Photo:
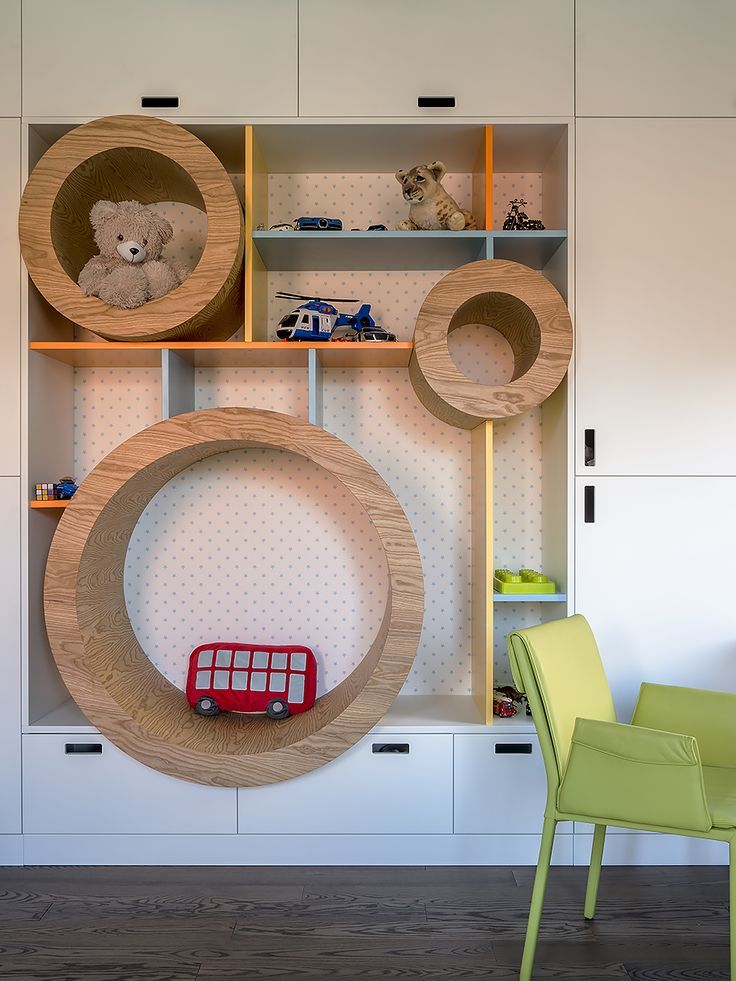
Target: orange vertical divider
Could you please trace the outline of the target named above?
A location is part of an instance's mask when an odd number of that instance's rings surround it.
[[[246,342],[266,339],[267,328],[265,324],[266,310],[267,277],[265,268],[253,240],[253,233],[260,222],[267,226],[267,174],[264,162],[258,149],[253,125],[246,125],[245,130],[245,224],[244,228],[245,240],[244,286],[245,298],[244,336]],[[264,333],[263,337],[256,336],[257,333]],[[262,324],[262,331],[257,330]]]
[[[485,164],[484,168],[485,174],[485,230],[493,230],[493,126],[489,125],[485,127]]]

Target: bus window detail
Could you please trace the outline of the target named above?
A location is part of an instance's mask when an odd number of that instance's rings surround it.
[[[313,706],[316,696],[316,682],[317,668],[315,655],[308,647],[226,644],[211,644],[196,648],[190,655],[186,691],[188,701],[199,715],[214,716],[222,712],[253,714],[265,713],[273,719],[284,719],[307,710]]]

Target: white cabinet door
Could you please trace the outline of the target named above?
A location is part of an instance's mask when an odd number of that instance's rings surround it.
[[[400,3],[390,0],[300,0],[300,114],[306,116],[552,116],[573,115],[573,0],[457,0],[449,4],[441,0],[424,0],[420,3]],[[453,97],[455,107],[423,108],[417,104],[421,97]]]
[[[96,0],[23,0],[23,112],[30,116],[59,115],[98,116],[145,111],[164,116],[296,116],[297,107],[297,0],[151,0],[129,0],[121,4],[102,4]],[[141,98],[178,98],[178,107],[141,106]]]
[[[3,558],[0,567],[0,628],[2,632],[2,644],[0,648],[0,673],[3,695],[0,716],[0,805],[0,834],[19,834],[21,830],[21,706],[20,602],[20,478],[1,477],[0,483],[0,552]]]
[[[537,734],[459,734],[454,737],[454,830],[456,834],[541,834],[547,793],[546,776]],[[563,821],[558,828],[558,833],[572,834],[572,823]]]
[[[20,116],[21,112],[21,0],[3,0],[0,4],[0,117]]]
[[[736,167],[736,120],[584,120],[577,123],[576,465],[578,474],[736,474],[735,412],[736,318],[733,290],[736,217],[736,195],[731,191]],[[584,467],[584,429],[595,429],[595,469]]]
[[[234,834],[236,830],[236,790],[206,787],[171,777],[147,767],[128,756],[103,737],[71,734],[30,734],[23,736],[23,831],[28,834]]]
[[[20,303],[21,263],[17,232],[17,218],[20,196],[20,119],[0,119],[0,391],[2,395],[2,411],[0,415],[0,474],[15,476],[20,474]]]
[[[730,0],[576,0],[576,113],[581,116],[736,116],[736,73],[734,69],[734,51],[736,47],[736,4]]]
[[[263,787],[239,789],[238,823],[240,833],[261,834],[450,834],[452,830],[452,735],[447,734],[395,735],[368,736],[335,760],[304,776]]]
[[[576,611],[587,617],[598,642],[621,721],[629,721],[641,681],[736,691],[736,604],[732,598],[731,573],[736,553],[736,478],[610,477],[597,479],[578,478],[576,497]],[[585,486],[594,487],[594,523],[585,523]]]

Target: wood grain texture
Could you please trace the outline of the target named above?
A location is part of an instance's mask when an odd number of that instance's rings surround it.
[[[242,324],[243,213],[233,183],[215,154],[197,138],[178,125],[148,116],[123,115],[103,118],[75,128],[51,146],[30,175],[22,197],[19,219],[20,246],[29,274],[42,295],[63,317],[111,341],[149,341],[173,339],[226,340]],[[97,252],[89,219],[90,208],[97,199],[138,200],[145,204],[170,200],[194,206],[207,213],[207,238],[201,259],[184,283],[171,293],[133,310],[115,309],[96,297],[85,297],[75,281],[84,263]]]
[[[222,786],[250,786],[271,783],[305,773],[340,755],[381,720],[406,678],[417,650],[423,615],[423,578],[417,546],[409,524],[393,493],[368,463],[336,437],[301,420],[278,413],[246,408],[221,408],[180,415],[144,430],[116,448],[87,477],[63,514],[50,548],[45,577],[44,608],[51,649],[66,685],[88,719],[120,749],[153,768],[198,783]],[[229,450],[263,446],[280,448],[312,460],[336,477],[369,517],[380,538],[388,566],[388,594],[382,624],[371,647],[354,671],[338,686],[318,700],[313,710],[283,721],[229,714],[207,719],[194,714],[182,692],[167,681],[149,661],[135,637],[126,611],[123,578],[126,550],[137,521],[147,504],[164,484],[192,464]]]
[[[460,428],[472,429],[488,419],[503,419],[519,414],[539,404],[557,388],[566,373],[572,351],[572,326],[567,308],[560,294],[542,274],[521,264],[506,260],[480,260],[460,267],[443,277],[429,292],[418,314],[414,334],[414,351],[408,368],[416,394],[428,410],[443,421]],[[453,330],[469,324],[484,324],[497,330],[507,339],[514,353],[514,373],[509,383],[493,386],[476,383],[460,372],[449,353],[448,336]]]
[[[0,904],[0,976],[21,981],[122,981],[292,979],[463,979],[517,981],[534,868],[329,868],[137,868],[4,868]],[[607,867],[604,871],[596,921],[586,924],[581,917],[586,868],[552,868],[536,975],[540,981],[718,981],[728,980],[728,872],[722,867],[643,868]]]

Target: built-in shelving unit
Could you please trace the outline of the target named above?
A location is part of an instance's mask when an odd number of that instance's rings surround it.
[[[27,494],[32,497],[33,483],[73,472],[77,434],[94,413],[94,397],[81,395],[84,380],[130,377],[133,392],[130,403],[121,402],[121,428],[127,435],[158,419],[228,400],[229,387],[271,374],[305,390],[303,417],[328,429],[335,424],[335,412],[382,414],[383,406],[368,396],[372,368],[389,387],[393,376],[404,384],[413,349],[411,299],[382,310],[381,282],[390,274],[409,284],[404,292],[424,293],[446,272],[474,259],[507,258],[539,270],[568,297],[568,127],[560,123],[477,123],[426,120],[420,123],[239,124],[211,122],[185,126],[212,148],[231,177],[245,208],[244,302],[240,328],[228,341],[107,342],[61,318],[29,282],[28,291],[28,411]],[[472,635],[454,654],[462,664],[472,660],[472,693],[425,695],[402,692],[379,728],[479,732],[491,723],[493,673],[504,662],[502,627],[506,611],[513,611],[513,625],[519,626],[562,615],[569,595],[566,528],[569,494],[567,483],[568,409],[564,386],[539,409],[539,443],[530,450],[542,459],[531,480],[541,499],[541,557],[529,558],[560,584],[559,594],[515,596],[493,594],[491,579],[494,565],[510,562],[503,536],[495,542],[492,508],[494,453],[509,453],[504,433],[513,431],[513,423],[495,422],[492,438],[475,431],[468,437],[467,529],[473,522]],[[28,595],[24,723],[26,732],[94,732],[59,679],[44,632],[41,600],[46,554],[59,519],[68,502],[28,502]],[[331,295],[355,296],[372,302],[380,322],[400,336],[396,343],[285,343],[272,340],[277,320],[285,311],[273,299],[279,289],[306,293],[325,280]],[[443,160],[458,195],[475,215],[477,230],[405,232],[392,227],[406,211],[393,171],[436,158]],[[268,231],[269,224],[299,216],[288,212],[291,191],[315,184],[328,189],[333,180],[350,179],[349,194],[365,182],[372,219],[391,225],[390,231],[346,231],[338,233]],[[540,215],[550,230],[518,232],[500,229],[508,189],[519,179],[538,189]],[[27,164],[30,170],[47,147],[75,127],[67,122],[34,122],[28,126]],[[431,445],[415,449],[438,462],[444,449],[441,431]],[[411,433],[391,451],[398,457],[414,453],[417,433]],[[135,401],[143,383],[149,400],[145,422],[139,422]],[[327,410],[340,385],[354,387],[355,397]],[[529,718],[493,723],[501,729],[534,729]],[[416,486],[415,497],[432,494],[432,469],[427,470],[428,487]],[[112,448],[100,437],[98,458],[86,461],[94,465]],[[362,452],[360,427],[352,429],[354,445]],[[524,452],[516,456],[520,475],[525,470]],[[333,213],[340,214],[341,198],[335,197]]]

